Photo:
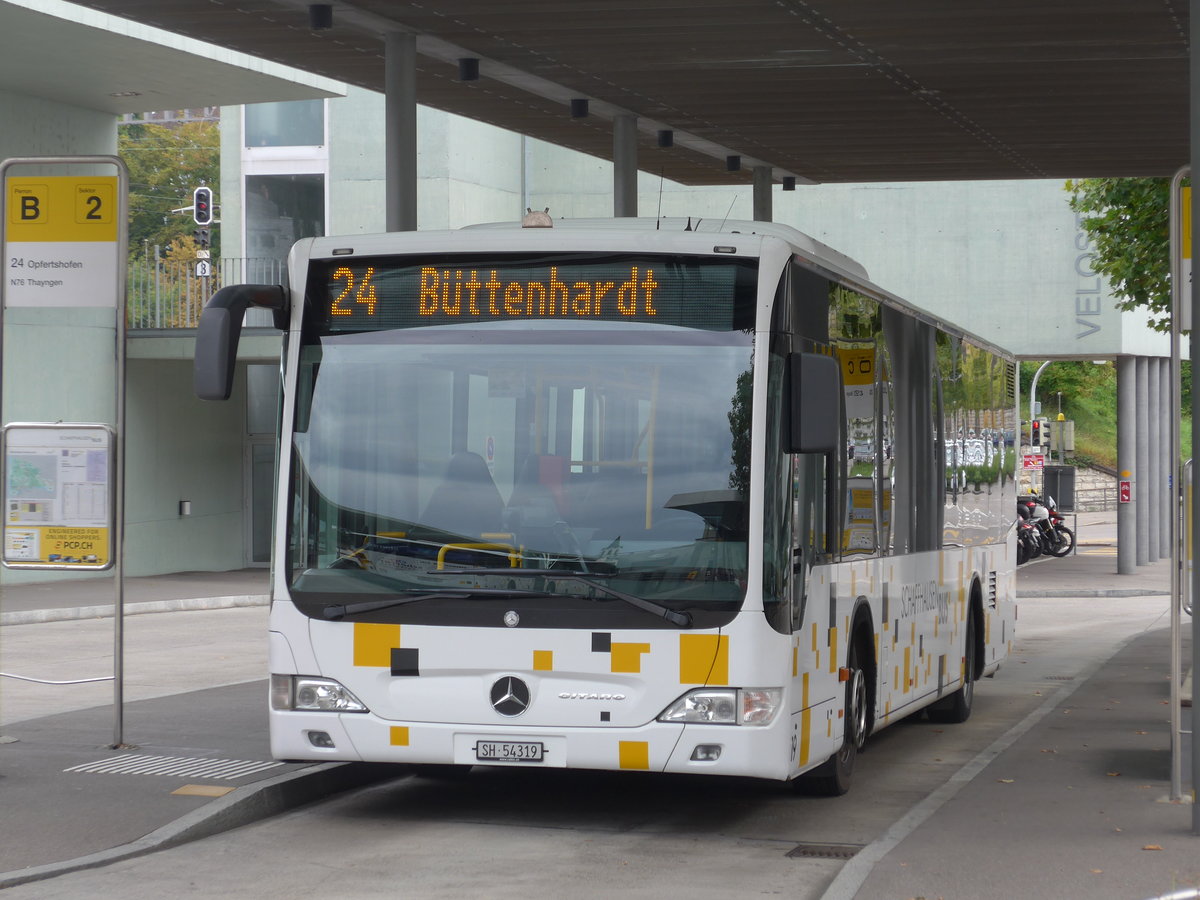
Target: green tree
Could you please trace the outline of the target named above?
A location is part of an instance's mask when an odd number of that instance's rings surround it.
[[[209,121],[191,121],[179,123],[136,123],[120,126],[117,151],[128,167],[130,180],[130,213],[129,240],[131,257],[139,257],[156,244],[165,251],[183,237],[190,239],[196,226],[190,212],[174,212],[191,204],[194,187],[204,184],[216,189],[219,184],[220,164],[220,139],[218,123]],[[218,228],[212,229],[212,249],[214,257],[218,255]]]
[[[1089,178],[1065,182],[1071,197],[1069,203],[1089,237],[1094,250],[1092,269],[1107,279],[1119,299],[1118,306],[1124,310],[1144,309],[1149,313],[1148,325],[1164,333],[1170,329],[1169,178]]]

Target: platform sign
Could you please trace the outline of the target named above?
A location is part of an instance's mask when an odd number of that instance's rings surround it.
[[[3,428],[3,566],[12,568],[104,570],[113,565],[114,507],[114,431],[106,425],[15,423]]]
[[[119,258],[118,183],[117,176],[35,176],[5,178],[5,263],[4,302],[6,307],[117,307],[117,279]]]

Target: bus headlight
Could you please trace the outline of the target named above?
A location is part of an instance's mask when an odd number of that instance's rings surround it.
[[[777,712],[782,698],[782,688],[741,689],[737,688],[700,688],[688,692],[675,701],[658,716],[658,721],[669,722],[761,726],[770,724]]]
[[[303,676],[271,675],[271,707],[276,710],[347,712],[368,712],[366,706],[345,687],[333,679]]]

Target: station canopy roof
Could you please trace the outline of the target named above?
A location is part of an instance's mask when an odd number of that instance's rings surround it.
[[[0,89],[9,94],[50,101],[116,115],[276,100],[292,100],[341,95],[343,83],[173,34],[91,11],[61,0],[10,0],[0,3]],[[7,122],[7,127],[20,128],[20,122]]]
[[[384,90],[384,33],[397,30],[416,34],[418,102],[611,160],[613,115],[638,116],[638,168],[694,185],[745,182],[754,166],[771,166],[774,180],[790,175],[806,183],[1169,175],[1188,162],[1188,1],[1184,0],[778,0],[363,0],[331,3],[332,28],[311,28],[309,3],[300,0],[83,0],[82,5],[357,86]],[[479,80],[460,80],[459,59],[479,59]],[[571,99],[588,99],[588,116],[572,118]],[[660,148],[658,132],[673,131],[673,146]],[[730,155],[740,157],[741,170],[728,171]]]

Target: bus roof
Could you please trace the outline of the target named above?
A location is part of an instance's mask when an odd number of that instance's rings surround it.
[[[846,274],[869,282],[870,278],[865,268],[854,259],[787,225],[772,222],[691,217],[568,218],[554,219],[543,214],[532,213],[540,219],[553,221],[553,229],[611,231],[653,231],[671,233],[687,232],[717,234],[771,236],[784,241],[815,261],[829,264]],[[519,222],[497,222],[466,226],[462,230],[479,229],[518,229],[532,227]]]

